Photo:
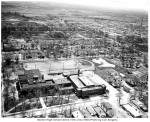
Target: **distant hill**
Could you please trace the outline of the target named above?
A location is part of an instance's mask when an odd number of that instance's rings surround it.
[[[30,17],[37,16],[44,17],[48,14],[52,14],[56,16],[64,16],[68,17],[72,16],[85,17],[83,16],[88,17],[94,18],[95,16],[99,16],[97,17],[103,19],[112,18],[109,20],[119,20],[124,21],[128,20],[133,22],[134,21],[141,21],[141,18],[144,18],[144,21],[148,22],[148,12],[142,11],[120,10],[122,11],[118,10],[94,7],[81,6],[73,5],[61,4],[49,2],[29,2],[14,1],[16,2],[2,2],[2,12],[18,12],[22,14]]]

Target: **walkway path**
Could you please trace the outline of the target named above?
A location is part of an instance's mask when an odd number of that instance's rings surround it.
[[[39,99],[41,103],[42,107],[42,108],[46,108],[45,102],[44,101],[42,97],[39,98]]]

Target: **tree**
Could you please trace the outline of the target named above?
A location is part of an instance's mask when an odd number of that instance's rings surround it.
[[[65,92],[65,96],[67,99],[68,104],[69,103],[70,93],[70,91],[68,90],[66,91]]]
[[[52,98],[53,100],[56,92],[56,90],[55,89],[51,89],[51,91],[52,95],[51,93]]]
[[[143,59],[144,61],[143,62],[146,67],[148,67],[148,56],[144,55]]]
[[[16,62],[17,65],[19,61],[19,59],[18,54],[15,58]]]
[[[107,89],[106,89],[106,96],[107,98],[109,94],[109,90]]]
[[[35,98],[36,96],[36,107],[38,107],[39,97],[39,90],[36,86],[35,90],[36,92]]]
[[[63,95],[62,91],[59,90],[59,104],[61,105],[63,102],[63,96],[62,93]]]
[[[56,52],[57,48],[56,48],[53,53],[54,57],[54,60],[57,60],[57,50]]]
[[[12,102],[14,103],[15,107],[15,112],[16,110],[16,101],[15,94],[16,90],[15,87],[12,87],[10,90],[10,95],[12,92],[13,96],[13,101]]]
[[[11,57],[9,57],[5,59],[6,63],[6,65],[10,65],[11,63]]]
[[[130,91],[129,93],[130,97],[129,95],[129,100],[130,102],[137,97],[134,96],[136,96],[135,93],[135,92]]]
[[[123,94],[120,90],[119,93],[116,94],[117,98],[118,96],[118,101],[119,105],[121,105],[121,101],[123,96]]]
[[[22,106],[22,111],[25,111],[25,98],[22,94],[20,97],[21,98]]]
[[[9,100],[9,88],[7,87],[5,87],[2,93],[3,93],[4,99],[4,110],[7,111],[8,110]]]

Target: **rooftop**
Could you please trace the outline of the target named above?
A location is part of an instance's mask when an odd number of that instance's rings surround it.
[[[71,86],[70,87],[66,87],[60,88],[58,89],[62,91],[65,90],[71,90],[75,89]]]
[[[94,83],[90,81],[87,77],[85,77],[83,76],[78,78],[87,86],[95,85],[94,84]]]
[[[43,82],[45,81],[38,83],[39,84],[36,83],[31,85],[29,84],[21,84],[21,89],[28,89],[33,88],[31,89],[42,87],[43,85],[43,87],[51,85],[54,85],[54,82],[52,81]]]
[[[60,79],[54,80],[55,84],[67,84],[72,83],[70,81],[65,78]]]
[[[85,87],[80,80],[79,80],[77,75],[73,75],[75,76],[70,76],[71,81],[79,88],[81,88]]]
[[[100,86],[91,87],[87,87],[82,89],[82,91],[86,91],[86,90],[90,91],[91,90],[95,90],[101,88],[103,88],[103,86],[99,85]]]
[[[109,109],[112,109],[112,105],[111,104],[107,102],[102,102],[104,103],[100,103],[108,110]]]
[[[35,70],[27,70],[25,71],[25,75],[27,78],[29,84],[34,84],[36,81],[36,83],[41,82],[45,82],[42,78],[42,76],[39,70],[37,69],[33,69]]]

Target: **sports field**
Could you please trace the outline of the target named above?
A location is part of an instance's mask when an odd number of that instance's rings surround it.
[[[59,73],[73,70],[82,69],[88,68],[93,66],[90,62],[86,63],[86,65],[83,64],[83,61],[85,60],[78,60],[80,61],[73,59],[75,60],[71,60],[55,61],[49,61],[49,60],[41,62],[32,62],[24,63],[24,68],[25,70],[38,69],[42,72],[49,73],[55,72]]]

